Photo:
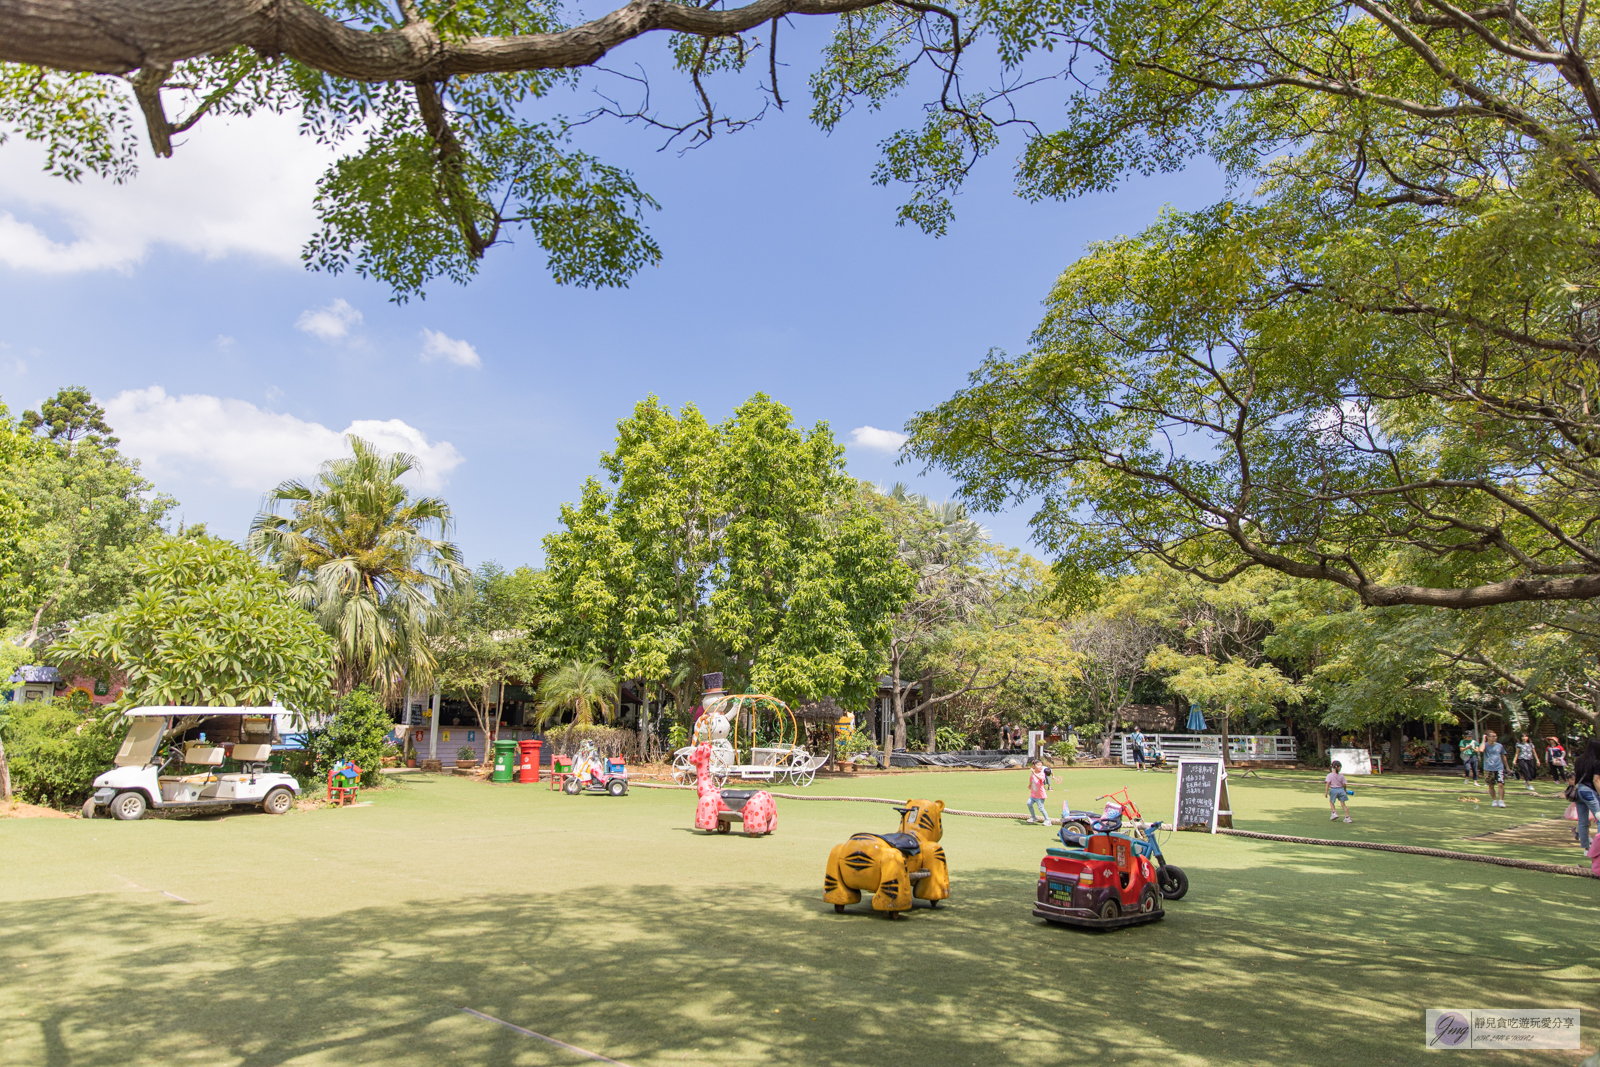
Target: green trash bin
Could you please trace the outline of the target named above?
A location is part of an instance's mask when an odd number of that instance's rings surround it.
[[[505,739],[497,739],[494,743],[494,764],[491,780],[495,782],[513,782],[517,761],[517,744],[515,740]]]

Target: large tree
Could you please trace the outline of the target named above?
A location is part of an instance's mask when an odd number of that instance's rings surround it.
[[[232,544],[205,536],[154,540],[142,549],[133,570],[138,589],[118,608],[75,626],[45,652],[47,660],[97,673],[114,673],[126,680],[117,708],[144,705],[263,706],[278,702],[302,717],[318,714],[331,707],[335,645],[293,598],[287,583]]]
[[[133,174],[137,115],[157,156],[167,156],[205,115],[299,110],[309,136],[353,147],[324,174],[315,202],[323,225],[304,250],[310,266],[379,277],[403,300],[441,276],[461,283],[475,273],[487,250],[525,231],[544,249],[556,280],[581,285],[619,285],[661,255],[642,223],[656,202],[624,172],[575,147],[572,134],[594,115],[567,120],[543,98],[626,42],[661,30],[673,34],[671,62],[692,88],[692,109],[678,119],[650,107],[648,90],[638,105],[618,101],[620,91],[646,88],[608,71],[598,111],[636,120],[692,144],[747,126],[765,107],[727,112],[712,95],[713,75],[748,72],[761,96],[781,109],[779,24],[791,16],[844,16],[813,85],[816,122],[830,128],[858,98],[875,107],[921,59],[931,66],[927,90],[942,103],[943,125],[977,147],[994,137],[989,122],[970,110],[949,80],[970,33],[959,28],[958,10],[897,0],[762,0],[734,7],[636,0],[580,24],[569,24],[552,0],[411,0],[311,3],[304,0],[228,0],[200,5],[178,0],[0,0],[0,122],[49,147],[47,168],[71,180],[91,171],[122,180]],[[885,76],[875,69],[886,51],[902,55],[904,68]]]
[[[406,453],[384,454],[354,435],[347,438],[352,454],[325,462],[314,482],[286,481],[267,494],[266,507],[253,521],[248,544],[289,582],[292,595],[312,612],[337,645],[337,688],[345,695],[364,683],[389,698],[431,682],[436,659],[426,640],[444,621],[440,600],[470,576],[456,545],[448,540],[453,520],[448,503],[437,497],[415,497],[399,479],[419,467],[416,458]]]
[[[839,447],[825,424],[803,430],[785,407],[758,393],[714,427],[691,404],[675,414],[650,397],[619,425],[617,446],[601,458],[611,489],[591,478],[579,503],[562,508],[562,529],[546,538],[548,611],[537,638],[551,659],[601,660],[623,676],[677,686],[680,706],[687,706],[693,668],[715,663],[735,680],[793,700],[830,695],[859,708],[873,691],[889,636],[889,620],[900,607],[912,581],[880,519],[855,501]]]
[[[176,503],[141,476],[138,462],[120,455],[98,408],[82,389],[68,387],[41,405],[41,413],[27,412],[17,430],[0,429],[0,468],[6,475],[0,494],[0,521],[14,524],[0,551],[0,577],[5,624],[26,627],[26,644],[67,621],[108,610],[121,602],[135,589],[134,564],[141,545],[163,533],[161,524]]]
[[[1207,153],[1232,174],[1238,194],[1208,210],[1164,216],[1142,234],[1100,245],[1060,277],[1030,353],[989,357],[958,396],[915,419],[912,452],[957,475],[969,499],[988,505],[1038,497],[1038,535],[1061,559],[1067,580],[1148,554],[1214,582],[1260,567],[1348,587],[1366,605],[1412,604],[1462,608],[1529,600],[1583,600],[1600,594],[1600,553],[1591,528],[1600,493],[1596,286],[1600,281],[1600,101],[1589,62],[1597,42],[1583,5],[1533,3],[1464,9],[1445,0],[1302,2],[1207,7],[1123,0],[1070,6],[1005,2],[1017,48],[1070,47],[1099,63],[1061,131],[1031,144],[1022,163],[1029,190],[1048,196],[1110,188],[1130,172],[1177,168]]]

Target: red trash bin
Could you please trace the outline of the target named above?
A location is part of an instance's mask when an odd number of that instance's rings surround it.
[[[519,766],[519,783],[538,783],[540,771],[540,750],[543,742],[537,740],[523,740],[518,743],[520,759]]]

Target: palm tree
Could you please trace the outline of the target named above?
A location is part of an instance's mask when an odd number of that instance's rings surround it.
[[[350,456],[326,461],[312,484],[289,479],[270,492],[251,526],[248,547],[276,567],[290,584],[292,596],[311,610],[336,643],[336,686],[344,694],[364,683],[391,697],[430,682],[435,661],[423,637],[439,628],[443,595],[470,577],[456,545],[447,540],[452,523],[450,507],[437,497],[415,497],[398,481],[405,473],[420,469],[416,458],[406,453],[382,454],[369,442],[349,434]],[[277,512],[284,503],[290,506],[287,517]]]
[[[610,708],[608,701],[618,693],[618,679],[599,661],[580,661],[575,659],[548,672],[539,685],[540,721],[545,722],[570,706],[576,710],[574,726],[591,726],[591,706],[597,707],[602,717],[609,720]]]

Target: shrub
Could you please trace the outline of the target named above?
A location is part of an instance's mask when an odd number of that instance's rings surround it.
[[[86,699],[68,699],[49,704],[38,702],[12,704],[5,729],[5,741],[14,791],[26,801],[63,808],[76,807],[91,794],[93,779],[110,768],[126,728],[119,716],[102,717],[93,711],[86,715],[81,705],[94,706]]]
[[[583,726],[574,724],[546,730],[544,737],[545,746],[552,754],[573,755],[584,740],[593,740],[599,755],[634,760],[639,758],[639,739],[636,731],[603,726]]]
[[[388,734],[395,728],[391,716],[379,698],[363,686],[346,696],[330,722],[307,731],[306,749],[311,753],[311,771],[318,777],[325,776],[334,764],[348,759],[362,769],[361,784],[369,787],[378,784]]]
[[[474,761],[478,758],[475,750],[469,747],[463,746],[456,751],[456,758],[457,764],[466,761]]]
[[[966,733],[951,726],[943,725],[937,728],[935,735],[936,746],[939,751],[959,751],[968,747],[969,741]]]
[[[1063,759],[1068,766],[1075,765],[1079,751],[1077,738],[1073,735],[1065,739],[1048,746],[1049,753],[1055,757]]]
[[[875,748],[871,738],[863,731],[852,728],[840,733],[836,745],[837,756],[842,759],[852,759]]]
[[[691,738],[689,728],[680,722],[674,722],[668,732],[667,745],[668,749],[674,751],[689,745]]]

